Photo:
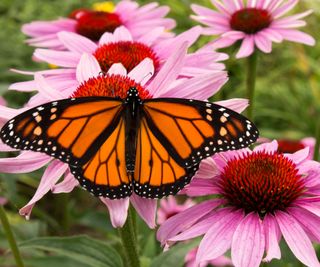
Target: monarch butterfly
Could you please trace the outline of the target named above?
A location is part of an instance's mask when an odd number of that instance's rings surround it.
[[[197,170],[201,160],[218,152],[243,148],[254,142],[258,136],[258,130],[250,121],[243,116],[227,108],[212,103],[193,100],[174,98],[159,98],[142,100],[139,96],[136,88],[132,87],[128,90],[126,99],[107,97],[86,97],[65,99],[48,103],[31,109],[17,116],[6,123],[1,130],[1,138],[3,142],[14,148],[43,152],[64,162],[69,164],[71,171],[79,181],[81,186],[96,196],[103,196],[111,199],[129,197],[133,191],[140,196],[150,198],[160,198],[167,195],[175,194],[189,182]]]

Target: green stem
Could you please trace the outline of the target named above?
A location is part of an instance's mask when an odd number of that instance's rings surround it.
[[[129,207],[128,213],[128,217],[124,226],[118,230],[122,243],[124,250],[126,261],[126,262],[125,266],[130,267],[140,267],[140,264],[138,250],[138,246],[134,226],[132,210]]]
[[[317,123],[316,121],[317,126],[316,124],[316,143],[315,145],[313,159],[316,161],[320,161],[319,148],[320,150],[320,122],[319,119]]]
[[[24,267],[24,265],[16,242],[12,231],[5,211],[2,205],[0,205],[0,220],[3,226],[4,232],[8,241],[15,259],[16,265],[18,267]]]
[[[246,96],[249,100],[249,106],[247,109],[247,116],[249,119],[253,119],[253,110],[255,85],[256,81],[257,65],[258,54],[259,53],[255,52],[247,59],[247,72],[246,85],[247,89]]]

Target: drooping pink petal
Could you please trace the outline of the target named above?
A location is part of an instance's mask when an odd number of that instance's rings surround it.
[[[129,197],[122,199],[112,199],[100,197],[100,199],[107,207],[109,211],[110,219],[113,227],[117,228],[122,227],[125,223],[127,218],[129,205]]]
[[[263,52],[266,53],[270,53],[272,50],[272,43],[270,39],[266,38],[265,37],[263,34],[257,33],[254,37],[255,42],[256,46]]]
[[[298,222],[290,215],[285,212],[277,211],[275,217],[278,223],[283,236],[286,242],[291,250],[294,254],[304,265],[316,267],[320,265],[316,255],[315,251],[310,240],[305,232]]]
[[[22,153],[18,156],[14,158],[1,158],[0,161],[0,171],[4,173],[26,173],[34,171],[41,168],[49,162],[51,161],[51,157],[48,156],[40,153],[32,152],[28,151]]]
[[[70,173],[67,173],[64,178],[63,181],[54,185],[51,190],[53,194],[54,193],[68,193],[72,191],[75,187],[79,185],[79,183],[77,179]]]
[[[82,83],[86,81],[90,78],[96,77],[100,74],[101,70],[101,68],[98,62],[95,57],[90,54],[84,53],[81,57],[76,69],[76,76],[79,83]]]
[[[305,209],[298,207],[292,207],[288,209],[288,213],[294,217],[300,224],[309,236],[311,236],[314,242],[315,241],[320,242],[320,233],[318,227],[319,229],[320,221],[320,217],[310,212]]]
[[[254,37],[253,35],[250,35],[246,36],[242,42],[242,43],[238,52],[236,55],[236,58],[241,58],[249,56],[254,52]]]
[[[54,160],[49,164],[44,173],[42,177],[39,185],[35,194],[32,199],[28,202],[29,203],[19,210],[20,215],[22,215],[29,219],[32,209],[35,203],[41,199],[46,193],[50,191],[60,178],[66,171],[68,169],[68,165],[57,160]]]
[[[265,245],[266,255],[264,259],[263,260],[267,262],[269,262],[273,259],[280,259],[281,257],[281,251],[279,245],[280,234],[280,230],[278,225],[273,215],[268,214],[264,217],[263,222],[263,226],[265,233],[265,240],[266,244]]]
[[[243,217],[243,213],[239,210],[235,210],[231,212],[227,209],[221,213],[219,217],[214,221],[212,221],[212,225],[203,238],[200,243],[196,259],[196,265],[204,261],[210,260],[218,257],[222,255],[230,248],[233,235],[236,228]]]
[[[134,194],[130,197],[130,201],[142,219],[146,222],[148,226],[152,229],[156,227],[155,219],[156,215],[157,201],[156,199],[149,199],[140,197],[135,194]]]
[[[94,42],[89,39],[85,37],[75,33],[62,31],[57,34],[60,40],[67,49],[80,55],[84,53],[86,53],[90,54],[94,52],[96,50],[97,46]]]
[[[213,224],[218,223],[218,221],[222,220],[224,216],[227,216],[227,218],[234,218],[229,214],[233,214],[233,210],[229,208],[223,208],[207,216],[206,218],[202,219],[198,222],[188,229],[177,235],[169,239],[170,242],[185,241],[190,240],[201,235],[203,235],[207,233],[213,226]]]
[[[254,213],[250,213],[244,217],[244,218],[239,224],[237,228],[234,233],[232,241],[231,250],[231,257],[233,262],[235,266],[244,267],[259,267],[264,253],[265,245],[265,234],[263,225],[261,220],[258,215]]]
[[[157,233],[157,239],[161,242],[162,246],[166,244],[167,240],[193,225],[194,223],[207,214],[216,207],[220,205],[222,201],[218,199],[211,200],[205,201],[200,204],[194,206],[170,218],[165,222],[161,225]]]

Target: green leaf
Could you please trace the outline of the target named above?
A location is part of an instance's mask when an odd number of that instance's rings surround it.
[[[77,261],[61,256],[56,256],[52,255],[49,257],[37,257],[25,259],[24,260],[26,267],[44,267],[42,266],[49,267],[54,267],[58,266],[69,267],[87,267],[88,265],[84,263],[80,263]]]
[[[58,254],[69,258],[81,263],[86,264],[86,266],[99,267],[119,267],[123,266],[122,260],[119,255],[112,247],[101,241],[85,236],[76,236],[72,237],[47,237],[34,239],[23,242],[18,245],[22,249],[34,248],[47,251],[54,252]]]
[[[151,264],[150,267],[168,267],[166,266],[182,267],[184,264],[184,259],[186,255],[190,250],[194,248],[199,244],[199,240],[194,240],[188,243],[182,243],[177,245],[173,247],[168,251],[161,254],[154,259]]]

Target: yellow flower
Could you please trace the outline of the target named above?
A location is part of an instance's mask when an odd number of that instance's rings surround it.
[[[114,11],[115,7],[113,3],[114,2],[109,1],[105,1],[105,2],[94,3],[92,7],[94,9],[92,10],[99,11],[108,12],[110,13]]]

